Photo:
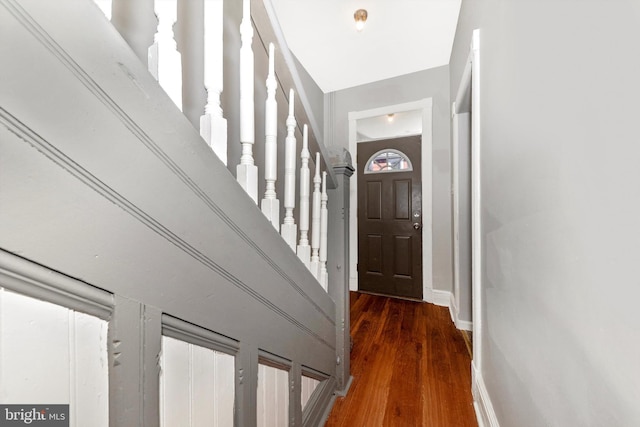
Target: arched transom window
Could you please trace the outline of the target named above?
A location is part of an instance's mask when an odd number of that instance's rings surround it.
[[[411,171],[413,168],[410,159],[405,154],[398,150],[392,149],[383,149],[371,156],[365,167],[364,173],[368,174],[373,173],[400,172],[398,171]]]

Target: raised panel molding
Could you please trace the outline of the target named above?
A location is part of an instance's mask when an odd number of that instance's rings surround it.
[[[56,58],[74,75],[76,79],[112,113],[138,140],[153,155],[195,195],[257,254],[295,291],[299,294],[324,317],[330,322],[334,322],[331,315],[324,310],[297,284],[295,279],[290,276],[235,222],[191,177],[137,122],[133,120],[121,106],[82,68],[78,62],[38,24],[20,4],[13,0],[2,0],[1,4]],[[37,148],[40,152],[59,165],[63,167],[74,176],[129,213],[190,255],[195,257],[215,270],[219,267],[216,263],[201,254],[190,245],[153,220],[151,216],[119,194],[79,165],[3,108],[0,108],[0,123],[15,132],[26,142]],[[241,283],[235,282],[236,286],[243,287]],[[286,316],[286,312],[278,314]]]
[[[114,305],[114,298],[112,294],[24,259],[0,249],[0,282],[2,287],[19,293],[66,307],[71,309],[98,317],[105,320],[110,318]]]

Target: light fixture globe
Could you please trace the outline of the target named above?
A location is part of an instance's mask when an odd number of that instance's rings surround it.
[[[356,28],[359,32],[363,29],[368,16],[367,10],[363,9],[359,9],[354,12],[354,17],[356,24]]]

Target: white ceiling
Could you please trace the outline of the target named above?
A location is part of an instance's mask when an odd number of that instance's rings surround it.
[[[461,0],[271,0],[289,48],[322,90],[326,93],[448,64],[457,23]],[[355,28],[353,13],[360,8],[368,10],[368,21],[360,33]]]
[[[395,113],[392,116],[386,115],[361,119],[357,120],[357,142],[406,136],[413,135],[420,135],[422,132],[422,109]]]

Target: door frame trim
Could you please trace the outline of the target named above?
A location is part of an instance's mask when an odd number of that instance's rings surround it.
[[[418,101],[392,105],[361,111],[353,111],[348,113],[349,131],[349,152],[354,154],[353,164],[357,171],[357,120],[395,113],[417,110],[422,110],[422,140],[421,147],[423,216],[422,241],[423,299],[428,302],[435,302],[436,296],[433,291],[432,242],[432,220],[433,216],[432,193],[432,114],[433,99],[429,97]],[[349,241],[350,252],[349,256],[350,262],[349,288],[354,291],[358,289],[358,281],[357,266],[358,254],[357,235],[358,231],[357,210],[357,172],[352,176],[353,183],[350,187],[350,216],[349,220],[350,232]]]
[[[481,203],[481,149],[480,70],[480,31],[477,29],[473,31],[469,55],[462,75],[455,101],[453,105],[452,117],[455,124],[458,113],[472,112],[471,122],[471,234],[472,266],[471,276],[472,286],[473,367],[472,372],[481,372],[482,350],[482,319],[481,315],[482,301],[482,238]],[[458,224],[454,224],[454,233],[459,232],[455,228]],[[453,191],[457,191],[457,187],[453,186]],[[454,193],[454,199],[458,196]]]

